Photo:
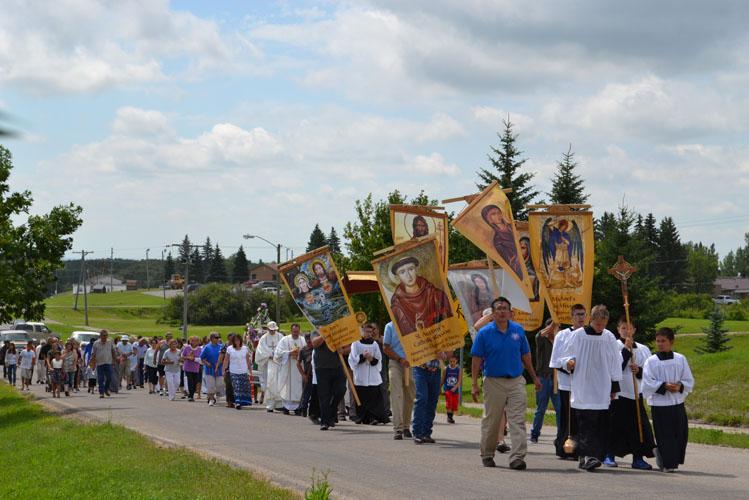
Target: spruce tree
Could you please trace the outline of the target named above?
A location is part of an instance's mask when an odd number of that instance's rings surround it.
[[[658,234],[658,252],[655,270],[660,277],[665,288],[674,290],[685,287],[687,275],[686,249],[680,240],[679,234],[675,224],[671,217],[665,217],[661,222]]]
[[[175,265],[173,257],[171,252],[169,252],[165,260],[164,269],[164,283],[168,282],[173,274],[175,274]]]
[[[307,252],[311,251],[324,246],[328,243],[325,235],[319,227],[319,224],[316,224],[312,232],[308,243],[306,249]]]
[[[220,248],[217,243],[213,251],[213,257],[210,264],[210,272],[213,282],[225,282],[227,279],[227,272],[225,262]]]
[[[719,307],[716,306],[711,314],[709,318],[710,322],[709,326],[702,331],[706,334],[701,346],[696,347],[695,351],[700,354],[723,352],[733,348],[726,345],[730,339],[727,334],[728,330],[723,327],[724,317]]]
[[[203,282],[203,261],[201,253],[198,247],[195,247],[192,252],[190,259],[190,277],[192,282],[200,283]]]
[[[203,265],[202,273],[203,281],[207,283],[211,282],[211,276],[210,272],[211,268],[211,263],[213,260],[213,250],[212,243],[209,236],[207,237],[202,249]]]
[[[332,253],[339,254],[341,253],[341,243],[336,231],[332,226],[330,232],[327,238],[327,243]]]
[[[570,143],[567,153],[563,153],[562,158],[557,165],[557,171],[554,177],[551,192],[547,193],[554,204],[584,204],[589,197],[584,192],[584,182],[581,176],[575,174],[575,169],[578,165],[574,158]]]
[[[184,263],[188,260],[191,253],[191,246],[190,248],[191,243],[189,238],[187,234],[186,234],[181,245],[179,249],[179,262]]]
[[[521,158],[522,152],[516,148],[517,135],[513,133],[513,125],[508,118],[503,120],[504,130],[502,134],[497,134],[500,140],[499,147],[490,146],[491,152],[488,156],[491,165],[491,169],[482,169],[477,172],[480,182],[476,184],[479,189],[483,189],[496,179],[502,188],[512,188],[512,192],[507,195],[510,201],[515,220],[527,220],[527,212],[525,205],[533,202],[539,194],[530,183],[535,174],[521,171],[527,159]]]
[[[240,245],[239,249],[234,257],[234,262],[232,274],[232,278],[235,283],[242,283],[249,280],[249,274],[248,263],[247,258],[242,246]]]

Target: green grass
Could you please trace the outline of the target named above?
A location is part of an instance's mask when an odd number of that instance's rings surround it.
[[[194,498],[242,498],[275,499],[298,498],[293,492],[275,487],[244,470],[234,468],[215,460],[205,459],[187,450],[159,448],[143,436],[119,426],[108,424],[83,424],[45,412],[39,405],[28,400],[5,384],[0,384],[0,427],[2,435],[0,442],[0,466],[6,479],[0,482],[0,498],[152,498],[171,499]]]
[[[106,329],[112,332],[119,332],[137,336],[163,335],[167,331],[179,336],[179,325],[161,322],[161,308],[164,304],[163,298],[147,295],[139,291],[104,294],[89,294],[89,329]],[[85,330],[85,317],[83,307],[83,297],[79,297],[79,310],[72,310],[73,296],[70,292],[46,299],[47,307],[45,317],[56,322],[48,325],[51,330],[65,338],[74,330]],[[188,335],[206,336],[212,331],[217,331],[225,338],[227,333],[244,331],[245,325],[188,325]],[[305,321],[298,320],[303,330],[308,331],[312,327]],[[290,322],[279,325],[284,332],[290,330]]]
[[[667,318],[656,326],[661,327],[667,327],[674,328],[678,327],[678,333],[703,333],[703,329],[708,327],[709,323],[709,319],[677,318]],[[749,321],[726,320],[724,323],[724,327],[732,332],[749,332]]]

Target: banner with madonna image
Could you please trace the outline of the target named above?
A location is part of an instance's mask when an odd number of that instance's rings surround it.
[[[437,211],[436,207],[416,205],[389,204],[391,230],[394,246],[402,243],[432,235],[436,238],[443,268],[446,272],[448,261],[448,217],[446,213]]]
[[[472,197],[467,207],[462,210],[455,218],[452,223],[453,227],[475,245],[512,277],[528,296],[533,295],[527,270],[522,260],[519,235],[515,227],[511,205],[506,195],[495,180],[480,193]]]
[[[331,350],[351,344],[361,338],[359,326],[351,306],[350,301],[329,249],[325,246],[302,255],[279,266],[279,274],[304,316],[322,336]]]
[[[549,206],[533,205],[533,209],[542,208],[546,211],[534,211],[529,213],[529,231],[532,261],[539,280],[540,292],[546,299],[553,321],[557,323],[572,324],[571,307],[577,303],[584,305],[590,312],[594,269],[594,237],[592,212],[573,209],[565,205],[555,205]]]
[[[467,327],[464,320],[456,311],[456,307],[451,298],[437,242],[433,236],[404,243],[393,247],[391,252],[372,261],[373,266],[382,297],[402,343],[408,361],[413,367],[437,358],[440,352],[453,350],[462,347]]]
[[[460,303],[461,310],[472,338],[475,338],[476,331],[473,325],[482,318],[484,310],[489,309],[494,298],[504,296],[511,302],[513,310],[513,320],[526,326],[520,319],[521,315],[532,316],[533,309],[526,294],[509,275],[503,269],[490,269],[486,260],[478,260],[469,262],[451,265],[448,271],[448,280]]]

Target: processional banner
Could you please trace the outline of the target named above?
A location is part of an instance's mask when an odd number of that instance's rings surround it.
[[[434,235],[437,242],[443,268],[446,272],[448,263],[448,216],[443,212],[438,212],[433,208],[427,206],[390,204],[390,223],[394,246],[416,239]]]

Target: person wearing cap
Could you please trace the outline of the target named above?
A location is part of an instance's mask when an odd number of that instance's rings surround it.
[[[204,377],[206,386],[208,405],[213,406],[217,403],[217,398],[223,396],[223,386],[224,388],[222,367],[219,363],[222,346],[220,343],[220,335],[216,332],[211,332],[209,336],[209,343],[204,346],[200,354],[200,361],[204,369]]]
[[[436,287],[425,278],[418,275],[418,268],[420,264],[417,258],[413,256],[407,256],[396,261],[392,266],[390,272],[398,284],[391,299],[391,309],[400,334],[405,335],[411,334],[420,328],[428,328],[453,315],[448,297],[444,291]]]
[[[270,321],[267,325],[268,332],[263,335],[258,343],[255,359],[260,373],[260,381],[264,396],[264,400],[266,404],[266,410],[271,413],[282,405],[278,383],[278,373],[279,365],[275,358],[275,351],[284,335],[278,333],[278,326],[275,321]]]
[[[133,358],[134,352],[133,346],[129,341],[129,335],[123,335],[116,347],[117,356],[119,361],[118,368],[118,382],[124,378],[127,384],[126,389],[131,391],[133,384],[132,377],[132,373],[130,370],[132,356]]]

